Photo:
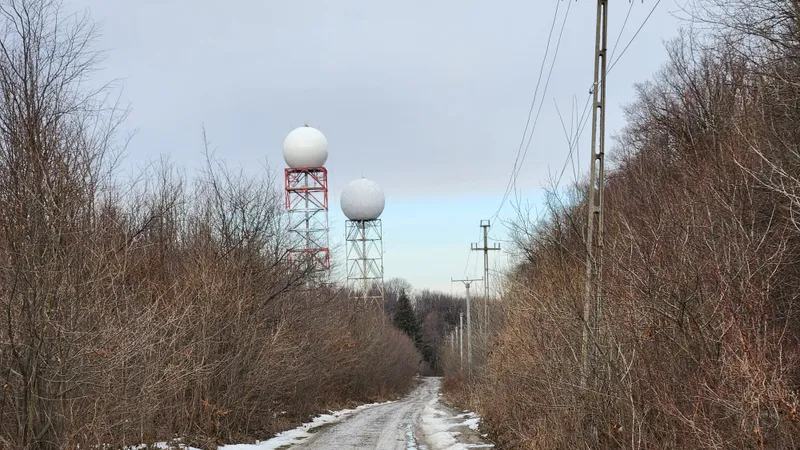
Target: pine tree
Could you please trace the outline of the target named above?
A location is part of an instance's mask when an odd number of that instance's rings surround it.
[[[393,320],[394,325],[410,337],[416,344],[418,341],[419,329],[420,327],[415,314],[405,290],[402,290],[397,303]]]

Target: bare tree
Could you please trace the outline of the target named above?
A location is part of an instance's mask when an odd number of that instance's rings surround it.
[[[126,113],[108,100],[106,87],[92,90],[89,76],[101,55],[91,50],[95,31],[87,16],[65,15],[58,2],[46,0],[0,0],[0,257],[0,448],[40,449],[120,447],[171,439],[175,434],[207,448],[230,440],[260,438],[295,424],[338,403],[390,397],[409,389],[420,358],[412,343],[385,323],[379,311],[357,308],[336,289],[312,283],[307,268],[290,265],[285,258],[287,241],[281,198],[268,167],[262,176],[247,176],[240,170],[231,170],[207,150],[204,171],[191,177],[166,160],[155,163],[129,184],[111,177],[118,153],[115,130]]]

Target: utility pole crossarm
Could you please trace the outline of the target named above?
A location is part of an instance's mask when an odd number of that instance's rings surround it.
[[[471,284],[471,283],[476,282],[484,281],[483,278],[479,279],[455,279],[451,278],[451,282],[463,282],[468,289]]]
[[[474,243],[472,243],[472,250],[477,251],[484,251],[501,250],[500,245],[495,243],[494,245],[493,243],[493,247],[477,247],[478,244]]]

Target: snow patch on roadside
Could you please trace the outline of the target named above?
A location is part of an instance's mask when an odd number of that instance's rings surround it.
[[[439,401],[439,393],[436,398],[432,399],[425,407],[420,416],[420,427],[425,439],[430,446],[424,448],[430,450],[465,450],[475,448],[493,448],[494,444],[470,444],[460,443],[457,437],[462,433],[458,431],[451,431],[452,428],[459,427],[467,427],[472,430],[477,430],[480,420],[474,412],[467,412],[453,416],[448,411],[437,408]]]
[[[161,449],[169,449],[192,450],[202,450],[197,448],[191,447],[185,444],[177,443],[158,442],[151,445],[150,449],[153,447]],[[135,446],[129,446],[125,447],[125,450],[145,450],[149,447],[145,444],[140,444]]]
[[[480,418],[473,418],[465,421],[462,423],[465,425],[469,428],[476,431],[478,430],[478,426],[480,422]]]

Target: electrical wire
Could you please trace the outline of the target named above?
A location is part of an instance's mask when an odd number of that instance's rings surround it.
[[[589,118],[588,114],[590,101],[592,97],[592,91],[590,88],[590,93],[586,101],[583,112],[579,121],[578,128],[573,139],[567,139],[570,146],[570,150],[557,180],[555,186],[558,187],[562,179],[568,164],[573,157],[574,153],[577,148],[577,143],[582,135]],[[619,32],[611,52],[610,60],[614,61],[611,68],[618,61],[629,47],[650,17],[661,0],[658,0],[644,21],[634,35],[631,40],[622,51],[618,58],[614,60],[614,56],[618,47],[631,13],[634,2],[631,1],[621,28]],[[607,73],[611,70],[608,68]]]
[[[508,183],[499,207],[489,220],[496,219],[506,202],[513,188],[516,193],[516,182],[528,151],[543,103],[541,102],[532,126],[529,125],[537,97],[543,69],[546,61],[558,13],[558,6],[556,9],[547,42],[547,46],[540,70],[539,76],[520,145]],[[574,162],[574,155],[589,119],[590,103],[593,93],[594,86],[592,86],[576,128],[574,137],[570,138],[562,119],[562,127],[564,127],[569,147],[569,151],[555,184],[557,189],[571,160]],[[653,7],[637,30],[619,54],[615,60],[614,57],[623,33],[630,17],[633,5],[632,0],[622,26],[612,49],[610,60],[612,61],[606,72],[606,75],[615,67],[642,30],[662,0],[657,0]],[[542,96],[546,95],[547,88],[555,63],[569,10],[568,5],[556,45],[553,58]],[[544,210],[540,210],[536,220],[540,220]],[[528,137],[529,126],[532,129]],[[469,264],[469,258],[464,272]],[[523,148],[527,136],[527,142]]]
[[[548,37],[546,49],[540,68],[539,75],[523,133],[522,138],[508,182],[500,204],[490,220],[496,219],[509,197],[512,191],[516,191],[516,182],[527,154],[543,104],[541,101],[531,127],[531,118],[537,99],[544,67],[546,63],[558,14],[558,4],[556,8]],[[612,62],[606,72],[607,75],[619,61],[636,38],[661,2],[661,0],[657,0],[645,19],[620,53],[616,60],[613,59],[625,28],[629,20],[633,5],[632,0],[611,53]],[[554,51],[554,55],[545,85],[542,96],[546,95],[547,89],[557,57],[566,22],[572,2],[569,2]],[[585,114],[588,109],[589,99],[587,99],[584,115],[579,124],[576,139],[580,138],[583,130],[588,122],[588,115]],[[577,145],[571,145],[570,151],[559,176],[558,184],[562,178],[567,166],[572,159]],[[530,134],[527,133],[530,128]]]
[[[470,252],[469,250],[467,261],[466,261],[463,273],[464,276],[466,277],[469,264],[473,252],[470,247]]]
[[[540,67],[539,75],[537,81],[526,121],[526,123],[512,170],[499,207],[496,212],[492,215],[491,220],[495,219],[499,214],[508,198],[515,182],[515,174],[518,173],[518,167],[521,168],[520,161],[533,114],[537,99],[542,77],[549,52],[554,30],[557,22],[559,8],[561,1],[557,0],[556,7],[548,36],[545,52]],[[571,4],[570,1],[568,8]]]
[[[625,53],[641,31],[652,15],[661,2],[661,0],[657,0],[652,8],[642,23],[619,55],[616,60],[613,61],[608,69],[607,68],[606,74],[610,73],[610,72],[616,65]]]
[[[545,51],[540,68],[533,96],[526,120],[526,123],[511,173],[500,204],[489,220],[491,221],[497,218],[512,191],[516,191],[516,182],[527,154],[544,102],[540,99],[540,104],[531,126],[531,120],[536,103],[548,55],[558,17],[559,6],[561,2],[558,0],[549,32]],[[554,51],[553,57],[542,94],[543,98],[546,94],[558,54],[566,23],[572,2],[568,2],[568,6],[566,10],[559,34]],[[473,250],[471,248],[465,265],[464,274],[466,275]],[[477,270],[478,257],[473,268],[473,277]],[[530,135],[527,134],[530,127]]]
[[[546,94],[554,68],[560,47],[561,41],[572,2],[570,2],[565,13],[556,45],[553,58],[545,84],[542,97]],[[514,176],[514,184],[515,198],[518,204],[520,203],[519,193],[517,190],[516,182],[531,143],[535,129],[537,124],[544,104],[543,98],[539,106],[533,125],[519,168]]]
[[[614,55],[618,46],[620,40],[623,34],[625,28],[630,16],[634,2],[633,0],[629,0],[629,7],[622,25],[621,27],[610,56],[608,60],[614,60]]]
[[[570,139],[568,137],[569,152],[554,187],[558,188],[569,163],[573,158],[575,152],[578,147],[578,142],[583,133],[588,122],[589,115],[588,114],[590,101],[592,96],[590,94],[585,104],[584,109],[578,124],[575,135]]]
[[[633,2],[631,2],[624,21],[616,40],[612,50],[610,59],[614,61],[611,66],[607,69],[606,73],[610,72],[611,68],[617,63],[645,25],[657,7],[661,0],[658,0],[637,30],[634,35],[622,51],[615,61],[612,56],[615,54],[625,27],[632,11]],[[558,179],[555,186],[558,187],[567,167],[568,163],[572,158],[577,146],[577,142],[583,134],[583,131],[588,123],[588,117],[589,105],[592,94],[591,91],[585,105],[581,120],[579,122],[578,130],[573,140],[567,139],[570,144],[570,151],[565,162]],[[582,126],[580,122],[583,122]]]
[[[476,257],[475,260],[472,277],[473,279],[477,279],[477,270],[478,263],[480,259]],[[481,278],[483,278],[482,276]]]
[[[467,277],[469,264],[471,259],[471,257],[474,252],[472,249],[471,244],[470,247],[467,260],[465,266],[463,274],[465,278]],[[475,241],[479,243],[482,237],[482,234],[479,233],[478,239]]]

